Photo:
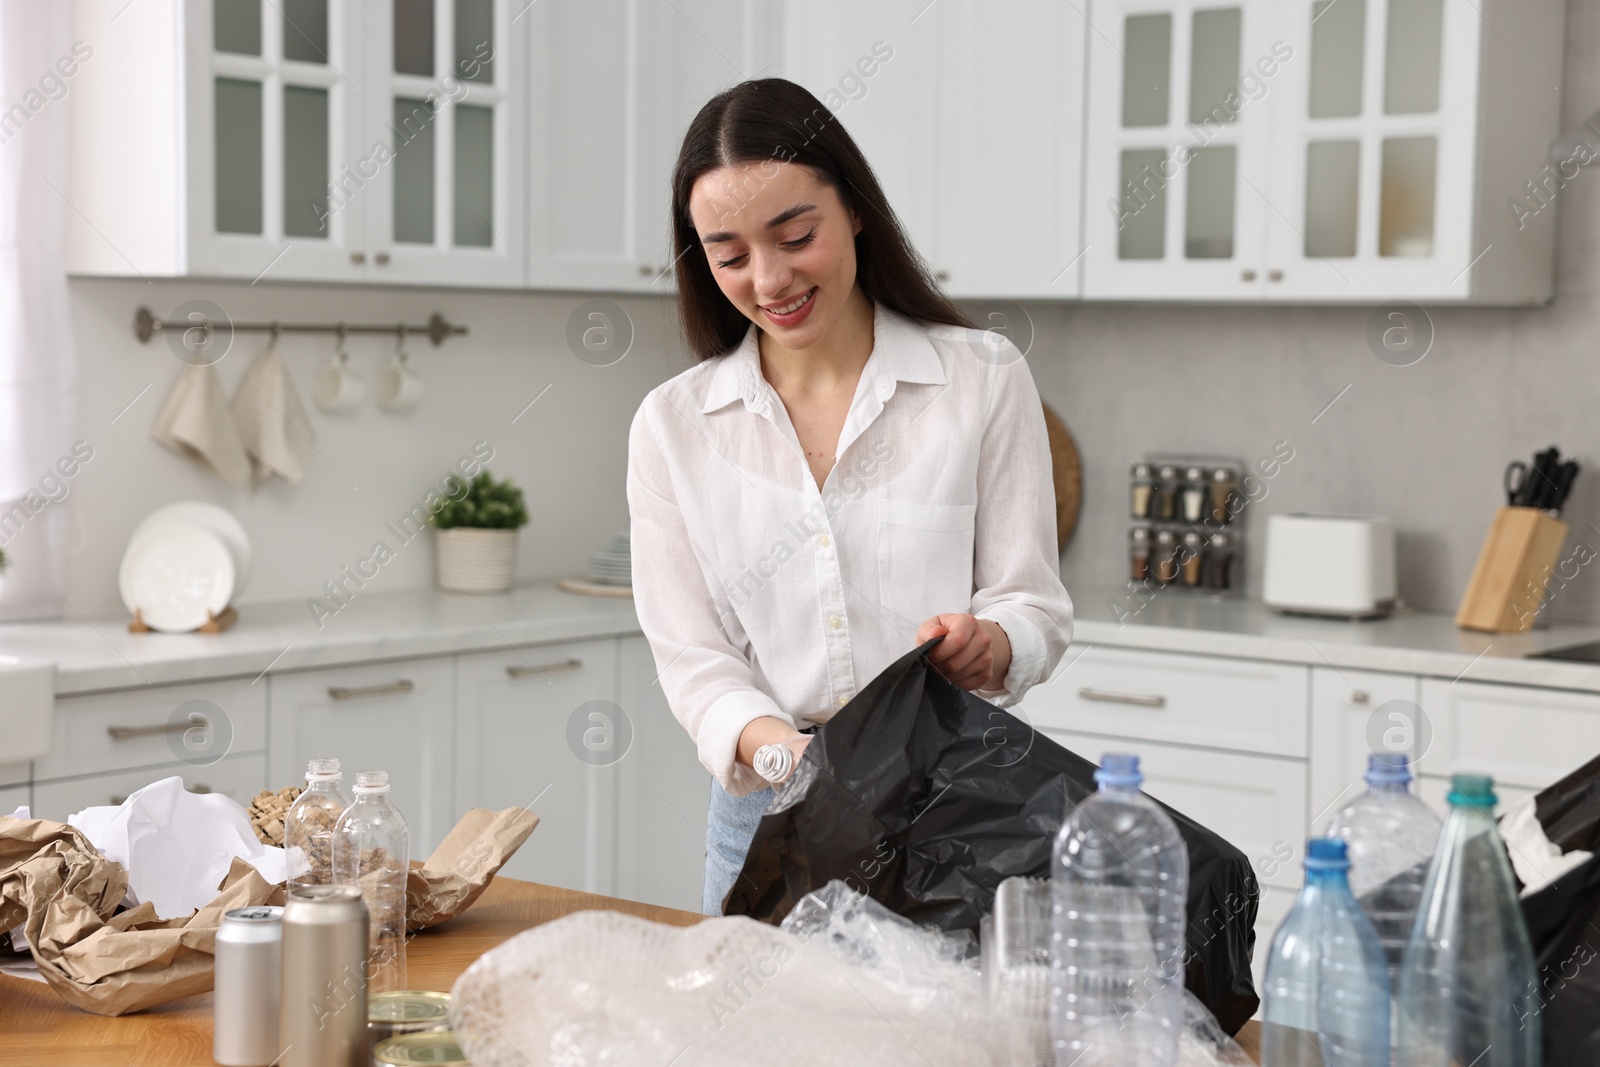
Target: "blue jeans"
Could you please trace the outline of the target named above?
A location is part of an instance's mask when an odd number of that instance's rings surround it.
[[[761,819],[775,794],[771,786],[742,797],[732,797],[713,777],[709,805],[706,862],[703,886],[702,914],[711,916],[722,915],[722,902],[740,875],[751,841]]]

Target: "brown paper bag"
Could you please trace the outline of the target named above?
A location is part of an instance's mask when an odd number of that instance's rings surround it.
[[[41,976],[74,1006],[95,1014],[122,1015],[212,989],[215,934],[225,912],[238,907],[284,903],[284,886],[268,884],[252,866],[236,858],[215,899],[188,918],[159,921],[149,903],[116,914],[116,908],[127,892],[127,875],[121,866],[102,857],[78,830],[61,823],[0,817],[0,932],[22,923]],[[538,823],[537,815],[521,807],[494,813],[482,808],[469,811],[421,868],[413,869],[407,884],[409,927],[414,930],[444,922],[468,908]]]

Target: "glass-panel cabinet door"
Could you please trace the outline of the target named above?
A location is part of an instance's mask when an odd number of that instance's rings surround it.
[[[1469,6],[1449,0],[1284,0],[1278,32],[1292,50],[1275,111],[1268,296],[1287,299],[1374,300],[1402,293],[1415,297],[1465,298],[1471,294],[1468,267],[1487,250],[1474,246],[1475,117],[1482,17]]]
[[[355,280],[364,276],[364,205],[356,190],[339,187],[337,169],[350,153],[360,116],[361,96],[352,78],[360,76],[360,27],[351,24],[350,0],[186,0],[188,84],[188,273],[268,280]]]
[[[370,190],[369,235],[370,277],[376,281],[519,287],[524,284],[528,260],[522,217],[522,85],[527,27],[515,21],[521,7],[501,0],[375,0],[365,5],[369,104],[361,152],[353,168]]]
[[[1271,95],[1285,63],[1271,36],[1273,4],[1265,0],[1214,0],[1208,3],[1151,3],[1146,0],[1125,0],[1093,6],[1085,186],[1085,297],[1135,299],[1206,297],[1257,299],[1263,294]]]

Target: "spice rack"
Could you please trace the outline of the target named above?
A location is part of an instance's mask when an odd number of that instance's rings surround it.
[[[1241,517],[1247,500],[1242,487],[1247,467],[1239,458],[1199,454],[1152,453],[1130,470],[1129,584],[1221,598],[1240,596],[1244,581],[1245,527]]]

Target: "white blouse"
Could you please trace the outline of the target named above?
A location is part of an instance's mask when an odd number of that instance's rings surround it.
[[[701,761],[732,795],[745,795],[768,784],[734,759],[740,733],[752,719],[771,715],[801,728],[826,721],[870,680],[912,648],[919,625],[938,613],[969,613],[1003,627],[1013,654],[1002,688],[976,694],[1005,708],[1054,671],[1072,635],[1072,605],[1060,579],[1050,458],[1040,398],[1022,354],[999,334],[942,325],[927,327],[876,304],[873,343],[839,438],[835,463],[819,491],[784,405],[762,374],[754,323],[739,346],[661,383],[646,396],[630,425],[628,483],[634,599],[671,710],[696,743]]]

